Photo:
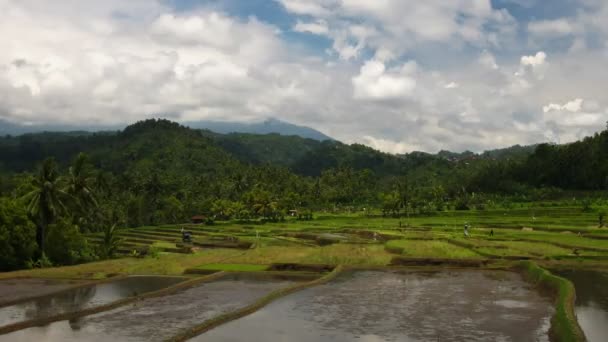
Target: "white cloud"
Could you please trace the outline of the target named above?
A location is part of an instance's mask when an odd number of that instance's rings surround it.
[[[537,67],[544,65],[546,62],[546,58],[547,56],[542,50],[535,55],[527,56],[522,56],[520,62],[522,66],[526,66]]]
[[[495,70],[499,68],[495,58],[491,53],[487,51],[483,51],[478,60],[481,65],[487,68]]]
[[[563,36],[573,34],[576,30],[573,24],[563,18],[552,20],[543,20],[530,22],[528,25],[528,31],[534,35],[541,36]]]
[[[299,14],[304,15],[325,16],[329,14],[331,10],[327,7],[331,7],[336,1],[326,0],[318,0],[314,1],[306,0],[278,0],[288,11]]]
[[[572,25],[576,48],[548,44],[542,39],[517,39],[518,22],[506,11],[493,9],[489,1],[455,0],[404,1],[390,0],[281,0],[287,10],[295,14],[292,30],[322,35],[332,40],[331,54],[316,53],[288,40],[294,37],[254,17],[235,17],[210,6],[180,12],[166,6],[167,2],[143,0],[91,2],[60,0],[49,3],[31,0],[0,0],[0,52],[0,118],[19,122],[108,123],[128,123],[158,114],[177,120],[257,120],[271,116],[311,126],[343,141],[364,143],[391,152],[481,149],[540,142],[550,137],[565,143],[605,128],[608,100],[604,85],[608,75],[604,47],[593,48],[608,39],[608,33],[599,17],[608,6],[598,0],[586,0],[593,11],[582,8],[563,20]],[[530,29],[547,35],[552,23]],[[535,53],[522,56],[522,48]]]
[[[327,24],[324,20],[318,20],[314,22],[303,22],[298,20],[297,24],[293,27],[296,32],[306,32],[318,35],[326,35],[329,31]]]
[[[414,151],[419,150],[425,147],[418,145],[414,145],[401,141],[394,141],[380,138],[376,138],[371,136],[364,136],[362,142],[369,146],[379,150],[384,151],[395,154],[403,154]]]
[[[375,60],[369,60],[361,68],[359,75],[353,77],[352,81],[354,89],[354,97],[358,99],[369,99],[380,100],[404,98],[410,96],[413,92],[416,86],[416,79],[411,75],[415,68],[415,64],[411,63],[404,64],[400,69],[387,71],[383,63]]]
[[[456,45],[465,43],[483,46],[488,45],[494,46],[500,44],[499,36],[506,39],[515,32],[515,21],[506,11],[493,9],[490,0],[429,0],[425,1],[403,0],[378,0],[374,1],[362,0],[277,0],[291,13],[326,20],[329,35],[334,41],[334,50],[344,59],[357,58],[361,49],[367,48],[372,50],[385,49],[392,51],[397,56],[413,48],[421,42],[452,44]],[[356,28],[365,31],[365,34],[358,33]]]
[[[553,111],[566,111],[575,113],[581,111],[583,102],[583,99],[579,98],[577,98],[562,105],[553,103],[551,103],[543,107],[543,112],[546,113]]]
[[[547,60],[547,56],[545,52],[539,51],[534,55],[526,56],[522,56],[520,60],[520,70],[515,75],[524,77],[527,72],[531,70],[534,75],[538,79],[543,79],[549,67]]]

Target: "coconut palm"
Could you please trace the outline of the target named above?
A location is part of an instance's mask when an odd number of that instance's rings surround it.
[[[54,159],[50,158],[45,160],[39,170],[38,174],[32,179],[31,184],[34,189],[22,198],[27,202],[27,209],[28,215],[32,221],[36,226],[36,241],[38,245],[39,253],[40,258],[44,255],[44,243],[48,226],[53,223],[61,212],[65,210],[64,200],[70,196],[61,188],[60,179],[57,170],[57,166]]]
[[[116,223],[112,224],[109,224],[104,227],[104,231],[103,240],[101,245],[102,251],[103,256],[107,258],[113,258],[114,254],[123,240],[123,239],[116,234],[116,230],[117,224]]]
[[[94,195],[93,186],[95,179],[91,176],[86,167],[87,165],[87,156],[83,153],[79,153],[74,161],[72,166],[69,167],[68,174],[66,178],[66,191],[77,200],[82,209],[85,210],[89,208],[97,206],[97,202]]]

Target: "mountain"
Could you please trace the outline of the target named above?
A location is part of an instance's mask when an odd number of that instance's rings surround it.
[[[57,124],[42,124],[28,125],[12,123],[8,121],[0,119],[0,136],[11,135],[15,136],[25,134],[47,132],[70,132],[76,134],[84,134],[103,131],[117,131],[124,128],[124,126],[116,125],[79,125]]]
[[[195,129],[206,129],[220,134],[235,133],[266,134],[270,134],[274,133],[286,136],[298,136],[304,138],[313,139],[318,141],[335,140],[320,132],[309,127],[296,125],[276,119],[271,118],[262,122],[252,123],[248,123],[224,121],[194,121],[181,123],[183,125]],[[110,131],[116,131],[124,129],[125,125],[99,125],[95,126],[89,125],[46,124],[29,125],[17,124],[4,120],[0,119],[0,136],[9,135],[20,135],[29,133],[52,132],[87,132]]]
[[[440,185],[454,193],[465,190],[478,192],[525,193],[531,189],[550,187],[575,190],[599,190],[608,188],[608,130],[574,143],[562,145],[541,144],[535,147],[518,146],[476,154],[470,152],[455,154],[444,151],[438,155],[416,152],[403,155],[387,154],[359,144],[348,145],[334,140],[321,141],[277,134],[258,135],[241,133],[221,134],[199,129],[193,129],[165,120],[147,120],[130,126],[119,132],[83,133],[42,133],[0,137],[0,174],[31,171],[46,157],[53,156],[64,167],[80,152],[86,152],[98,168],[116,175],[126,175],[136,178],[140,175],[161,174],[167,183],[177,182],[185,186],[191,182],[215,186],[220,178],[228,183],[242,171],[255,176],[268,177],[273,185],[275,175],[285,174],[287,178],[303,176],[307,179],[320,176],[327,182],[337,181],[339,175],[352,178],[353,173],[370,171],[381,186],[388,186],[397,178],[408,184],[421,188]],[[361,180],[360,186],[372,184],[374,179]]]
[[[296,125],[276,119],[271,118],[262,122],[252,123],[248,123],[224,121],[204,121],[184,122],[183,125],[194,129],[206,129],[218,133],[226,134],[229,133],[268,134],[274,133],[289,136],[299,136],[303,138],[307,138],[320,141],[329,140],[335,140],[330,137],[320,132],[309,127]]]
[[[443,150],[437,153],[436,156],[451,161],[465,161],[475,159],[491,159],[495,160],[512,159],[523,159],[533,154],[538,144],[533,145],[527,145],[523,146],[519,145],[515,145],[510,147],[490,150],[487,150],[481,153],[475,153],[470,151],[466,151],[459,153]]]

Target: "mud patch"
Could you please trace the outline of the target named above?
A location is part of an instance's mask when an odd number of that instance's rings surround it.
[[[481,259],[452,259],[430,258],[420,258],[398,257],[394,257],[391,261],[391,265],[400,266],[446,266],[469,267],[481,267],[487,265],[489,261]]]
[[[516,273],[496,271],[468,270],[464,271],[421,272],[403,273],[399,272],[361,271],[342,275],[332,282],[305,290],[283,298],[248,316],[221,326],[197,337],[192,341],[354,341],[547,341],[550,318],[553,312],[551,299],[540,295]]]
[[[321,273],[326,272],[330,272],[336,267],[332,265],[318,264],[310,264],[288,263],[276,263],[269,266],[269,271],[288,271],[311,272],[316,272]]]

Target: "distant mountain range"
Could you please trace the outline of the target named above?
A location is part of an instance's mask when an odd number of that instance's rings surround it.
[[[249,158],[264,160],[269,157],[260,157],[254,149],[271,150],[282,159],[290,161],[301,154],[310,151],[312,146],[316,146],[315,142],[330,141],[336,140],[310,127],[296,125],[276,119],[271,118],[263,121],[250,123],[223,121],[193,121],[180,123],[184,126],[194,129],[206,130],[222,135],[213,137],[225,147],[234,145],[238,143],[240,152],[249,151]],[[103,126],[81,125],[55,125],[51,124],[39,125],[24,125],[11,123],[0,119],[0,136],[10,135],[15,136],[31,133],[52,132],[62,132],[66,135],[86,135],[96,132],[114,132],[123,130],[125,125],[107,125]],[[452,161],[459,161],[479,158],[490,159],[523,158],[533,153],[537,145],[522,146],[516,145],[511,147],[486,151],[481,153],[466,151],[460,153],[441,150],[436,154],[428,154]],[[271,136],[275,134],[304,138],[304,140],[289,139],[282,141],[292,147],[280,153],[284,147]],[[242,134],[238,136],[231,136],[234,134]]]
[[[235,133],[266,134],[275,133],[288,136],[298,136],[319,141],[334,140],[330,137],[316,130],[309,127],[296,125],[276,119],[271,118],[261,122],[247,123],[223,121],[199,121],[183,122],[182,125],[195,129],[206,129],[220,134]],[[39,125],[24,125],[11,123],[0,119],[0,136],[9,135],[20,135],[28,133],[51,132],[81,132],[116,131],[124,129],[125,125],[108,125],[102,126],[80,125],[55,125],[51,124]]]
[[[309,127],[296,125],[276,119],[271,118],[262,122],[252,123],[246,123],[222,121],[206,121],[184,122],[183,125],[196,129],[207,129],[214,132],[223,134],[234,133],[265,134],[275,133],[290,136],[298,136],[305,138],[321,141],[330,140],[334,139],[316,130]]]

